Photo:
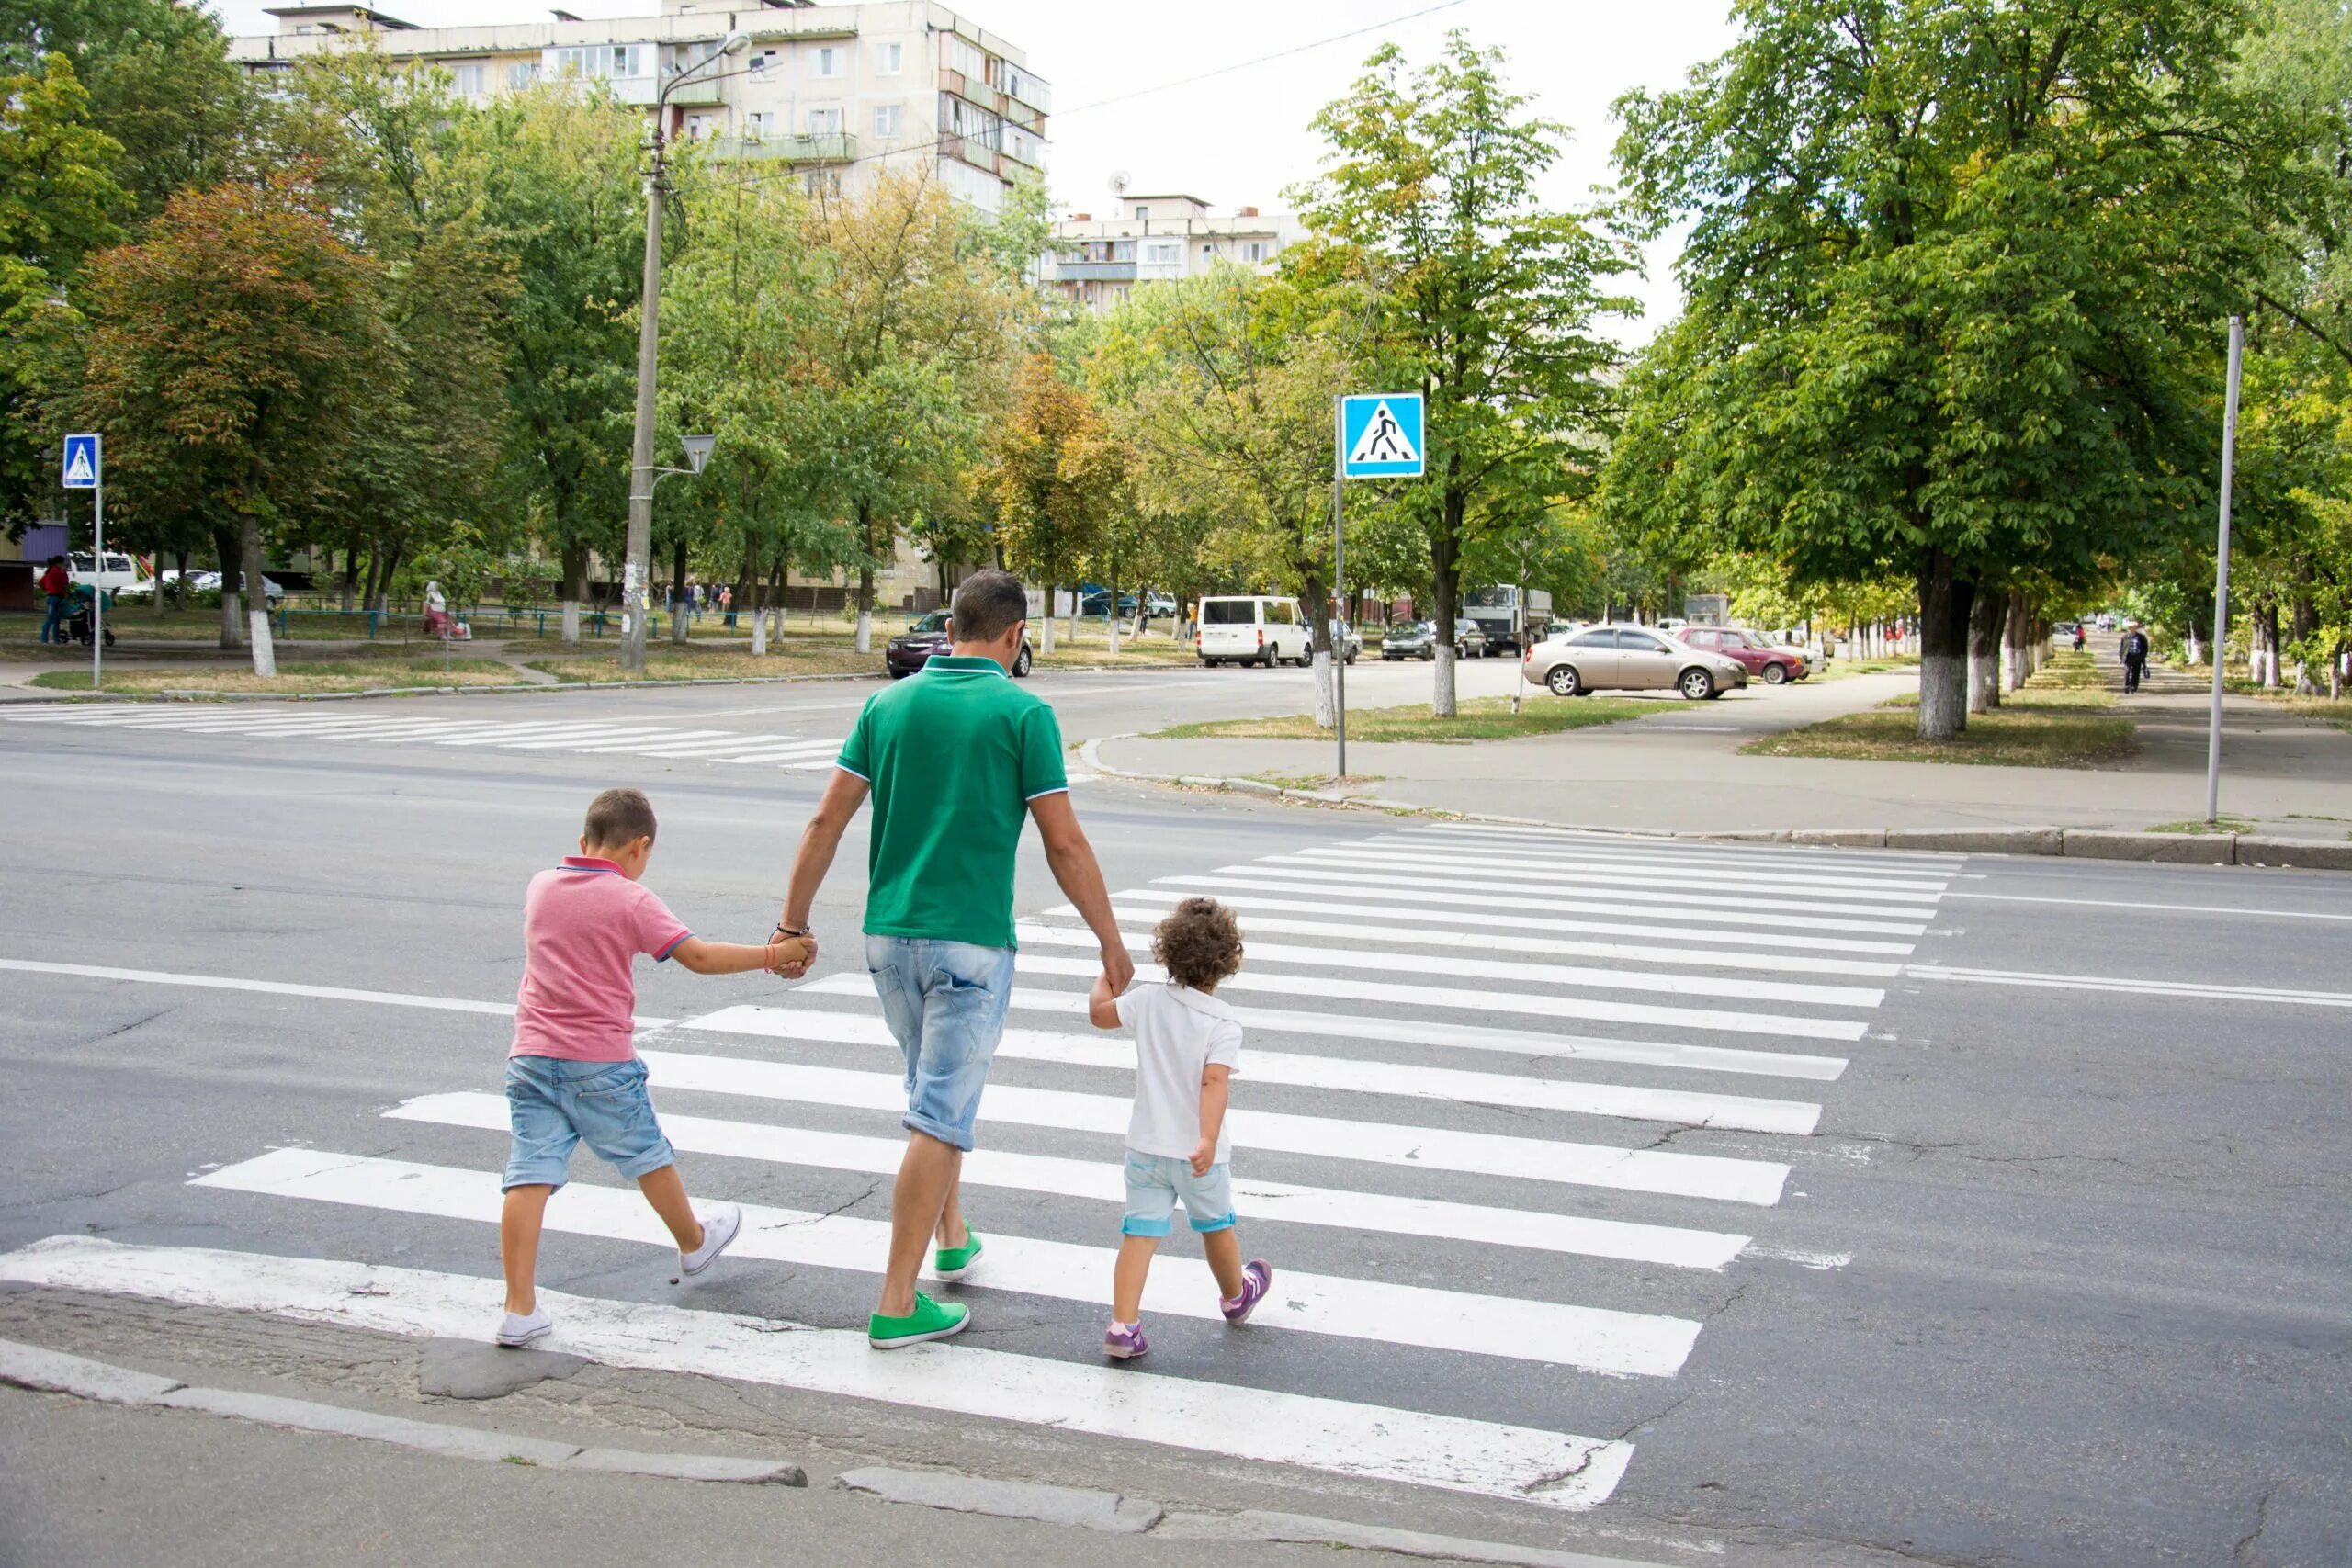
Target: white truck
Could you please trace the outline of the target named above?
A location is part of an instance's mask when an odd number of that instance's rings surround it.
[[[1491,656],[1507,650],[1516,655],[1542,638],[1552,616],[1553,600],[1548,591],[1522,589],[1512,585],[1493,585],[1468,590],[1464,595],[1462,615],[1477,623],[1486,637],[1486,652]]]
[[[1257,664],[1267,669],[1284,661],[1305,666],[1312,661],[1311,624],[1295,598],[1267,595],[1206,596],[1199,604],[1197,651],[1204,668],[1222,663]]]

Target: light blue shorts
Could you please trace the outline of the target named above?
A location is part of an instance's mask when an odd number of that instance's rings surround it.
[[[1002,1031],[1013,976],[1015,950],[937,940],[870,935],[865,939],[868,965],[888,1027],[905,1056],[908,1108],[901,1125],[969,1152],[980,1099]]]
[[[529,1185],[564,1186],[573,1148],[582,1142],[631,1181],[675,1163],[673,1148],[661,1131],[647,1091],[647,1070],[642,1061],[586,1061],[527,1055],[509,1057],[505,1080],[513,1140],[503,1189]]]
[[[1164,1237],[1170,1234],[1173,1208],[1181,1199],[1191,1230],[1201,1235],[1229,1229],[1235,1224],[1229,1163],[1214,1163],[1204,1175],[1195,1176],[1188,1158],[1154,1156],[1129,1149],[1125,1159],[1125,1207],[1121,1234],[1136,1237]]]

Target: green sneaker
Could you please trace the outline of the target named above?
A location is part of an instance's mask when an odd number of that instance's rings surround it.
[[[980,1235],[967,1227],[967,1243],[958,1247],[938,1247],[934,1255],[934,1273],[939,1280],[950,1281],[958,1280],[969,1274],[983,1254],[983,1245]]]
[[[918,1292],[912,1314],[895,1318],[876,1313],[869,1319],[869,1344],[877,1349],[890,1349],[956,1335],[969,1325],[969,1309],[961,1303],[942,1304]]]

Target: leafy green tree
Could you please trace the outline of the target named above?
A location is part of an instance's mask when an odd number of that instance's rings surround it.
[[[1065,380],[1051,357],[1041,353],[1027,359],[1015,375],[1010,400],[991,428],[987,444],[987,482],[997,510],[996,536],[1008,567],[1044,585],[1047,599],[1040,649],[1048,655],[1055,650],[1052,594],[1064,581],[1076,588],[1082,563],[1099,545],[1108,498],[1090,481],[1089,457],[1099,453],[1103,432],[1102,412],[1085,392]]]
[[[234,645],[234,595],[225,590],[241,580],[249,600],[258,592],[266,540],[278,528],[298,531],[342,499],[337,487],[371,383],[386,369],[376,265],[339,239],[318,194],[290,175],[258,184],[233,183],[175,197],[138,242],[91,257],[86,289],[91,327],[75,415],[107,434],[110,496],[132,521],[194,513],[221,541],[224,646]],[[249,615],[255,671],[274,673],[266,608],[254,603]]]
[[[1964,728],[1967,632],[1977,589],[2026,573],[2076,583],[2160,547],[2203,515],[2218,458],[2208,401],[2222,318],[2243,299],[2266,248],[2256,213],[2296,196],[2280,161],[2280,119],[2262,99],[2229,91],[2224,72],[2250,14],[2241,0],[1980,0],[1939,6],[1742,0],[1739,42],[1674,93],[1625,96],[1618,155],[1634,210],[1653,224],[1690,223],[1679,270],[1690,305],[1634,379],[1627,424],[1608,468],[1609,504],[1661,534],[1690,529],[1786,560],[1800,584],[1860,583],[1895,574],[1914,582],[1924,655],[1918,734],[1945,739]]]
[[[1527,525],[1557,496],[1583,486],[1590,450],[1608,427],[1613,400],[1602,378],[1617,353],[1593,328],[1598,317],[1632,308],[1602,285],[1631,268],[1630,252],[1575,214],[1544,209],[1536,186],[1557,156],[1567,129],[1525,113],[1527,99],[1504,85],[1499,51],[1478,50],[1456,31],[1436,62],[1408,75],[1394,45],[1373,55],[1366,74],[1314,122],[1329,145],[1323,175],[1297,194],[1303,216],[1331,241],[1295,256],[1294,273],[1350,277],[1373,291],[1372,357],[1391,383],[1426,395],[1428,479],[1404,492],[1429,540],[1430,613],[1444,626],[1458,614],[1464,558],[1487,536]],[[1440,642],[1432,712],[1455,712],[1453,652]]]

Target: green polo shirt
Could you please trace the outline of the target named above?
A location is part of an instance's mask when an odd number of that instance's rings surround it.
[[[869,698],[837,761],[837,766],[869,784],[872,805],[866,934],[955,941],[989,947],[1014,947],[1012,913],[1015,853],[1031,800],[1068,789],[1061,733],[1051,707],[1016,686],[1002,666],[985,657],[933,656],[922,671]]]

